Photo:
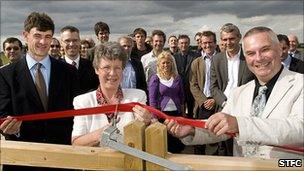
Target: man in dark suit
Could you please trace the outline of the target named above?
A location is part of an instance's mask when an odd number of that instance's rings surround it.
[[[191,51],[189,47],[190,43],[190,39],[188,35],[180,35],[178,38],[178,42],[179,52],[177,52],[174,56],[176,62],[178,73],[181,77],[183,82],[185,95],[185,99],[188,113],[187,114],[188,117],[192,118],[193,116],[194,101],[195,101],[190,90],[189,76],[190,68],[191,70],[191,65],[192,61],[201,55],[193,51]]]
[[[211,93],[216,103],[216,112],[221,111],[225,104],[230,93],[233,88],[240,86],[248,82],[254,78],[253,74],[249,70],[246,63],[241,47],[239,43],[241,39],[241,34],[237,26],[230,23],[227,23],[221,28],[220,32],[221,40],[225,45],[226,51],[218,54],[214,56],[211,65],[211,87],[210,85]],[[232,139],[231,139],[224,143],[220,143],[220,149],[218,149],[219,155],[232,155]]]
[[[66,26],[61,29],[61,43],[65,53],[65,56],[63,57],[63,61],[77,68],[77,71],[79,79],[79,83],[80,93],[84,93],[97,89],[99,82],[98,78],[92,65],[92,62],[87,59],[81,58],[79,53],[80,49],[80,40],[79,31],[76,27],[72,26]]]
[[[292,71],[293,71],[304,74],[304,62],[298,59],[291,56],[292,55],[288,53],[289,47],[290,46],[288,37],[286,35],[278,34],[277,37],[280,42],[282,49],[282,54],[281,59],[283,66]]]
[[[147,85],[144,72],[143,66],[141,62],[141,61],[136,58],[132,58],[131,53],[133,45],[133,41],[130,37],[126,36],[125,36],[118,38],[118,41],[120,44],[125,50],[128,55],[128,61],[127,61],[125,69],[124,69],[122,82],[121,84],[122,88],[135,88],[140,89],[146,92],[147,92]]]
[[[51,18],[45,13],[32,12],[27,18],[24,23],[24,28],[23,35],[24,39],[28,45],[28,50],[26,56],[20,60],[4,67],[0,69],[0,116],[8,118],[0,125],[0,131],[7,139],[19,141],[41,142],[46,143],[67,144],[71,144],[71,134],[73,122],[73,117],[47,120],[22,122],[11,118],[10,116],[16,116],[73,109],[73,98],[78,94],[76,69],[64,63],[49,57],[48,53],[54,32],[54,24]],[[11,166],[4,166],[3,170],[35,170],[32,168],[23,168]]]

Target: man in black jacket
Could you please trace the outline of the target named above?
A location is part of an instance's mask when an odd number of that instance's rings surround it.
[[[11,140],[62,144],[71,144],[71,134],[73,123],[73,117],[59,119],[55,119],[36,121],[28,121],[24,122],[15,120],[10,116],[15,116],[58,111],[73,109],[72,100],[78,93],[76,68],[50,57],[48,54],[54,32],[54,24],[51,18],[45,13],[32,12],[27,18],[24,23],[24,28],[23,35],[24,39],[28,45],[28,50],[26,55],[20,60],[4,67],[0,69],[0,117],[8,118],[0,125],[0,131],[6,138]],[[12,166],[8,166],[4,165],[3,170],[35,170],[35,168]]]

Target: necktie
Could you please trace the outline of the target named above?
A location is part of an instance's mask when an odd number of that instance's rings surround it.
[[[76,69],[77,67],[77,63],[74,61],[73,60],[72,64]]]
[[[260,86],[259,89],[258,94],[255,98],[252,105],[251,115],[257,117],[259,117],[262,113],[266,104],[266,93],[267,87],[265,86]]]
[[[36,65],[35,82],[36,88],[38,92],[39,96],[45,110],[46,112],[47,110],[48,99],[47,94],[45,81],[43,75],[41,71],[41,67],[42,65],[41,63],[37,63]]]
[[[259,89],[258,94],[255,98],[253,102],[251,111],[251,115],[255,117],[260,117],[263,111],[266,104],[266,93],[267,87],[265,86],[260,86]],[[259,145],[255,143],[253,143],[249,141],[248,140],[245,144],[243,151],[244,157],[249,157],[256,156],[259,149]]]

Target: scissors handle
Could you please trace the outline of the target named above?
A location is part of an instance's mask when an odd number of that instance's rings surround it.
[[[113,115],[112,122],[112,126],[116,127],[117,118],[118,112],[118,107],[119,103],[117,103],[115,107],[115,111]]]

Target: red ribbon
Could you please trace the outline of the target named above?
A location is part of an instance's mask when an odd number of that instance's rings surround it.
[[[159,118],[166,119],[171,119],[176,121],[177,123],[201,128],[205,128],[205,122],[201,120],[189,119],[182,117],[177,117],[169,116],[158,110],[150,106],[145,105],[135,102],[131,102],[133,103],[118,104],[117,111],[115,111],[116,109],[116,104],[112,105],[106,105],[102,106],[83,109],[69,110],[53,112],[45,113],[41,113],[19,116],[13,116],[11,117],[19,121],[31,121],[49,119],[61,118],[77,116],[86,115],[90,115],[102,113],[105,114],[105,113],[124,112],[130,112],[134,111],[132,109],[135,105],[139,105],[145,108]],[[286,146],[273,146],[275,147],[282,148],[288,150],[304,153],[304,147],[296,148],[298,147]],[[0,118],[0,125],[7,119],[5,118]],[[236,135],[233,133],[226,133],[232,137]]]

